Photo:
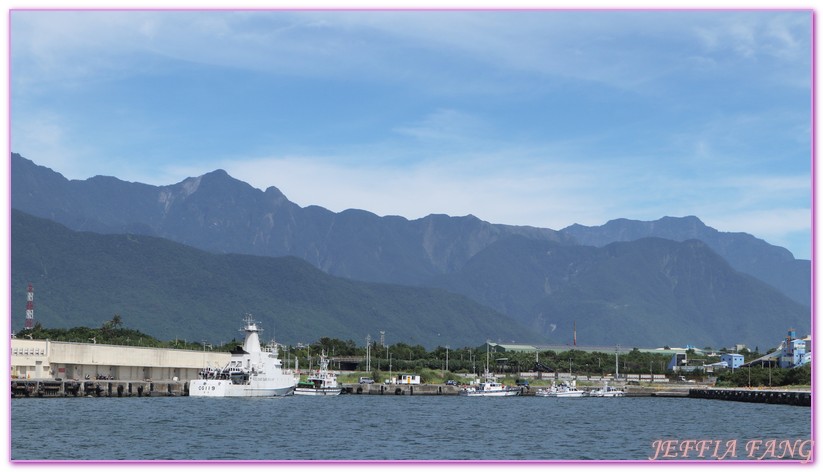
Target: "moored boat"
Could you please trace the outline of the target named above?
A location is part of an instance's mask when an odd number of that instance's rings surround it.
[[[573,398],[586,396],[586,392],[582,390],[577,389],[576,385],[576,381],[573,380],[569,382],[564,382],[558,387],[553,380],[552,386],[548,388],[538,390],[535,394],[535,396],[548,397],[569,398]]]
[[[484,381],[461,389],[457,394],[461,396],[482,396],[497,397],[518,396],[522,392],[520,387],[507,386],[498,382],[490,373],[488,369],[489,359],[489,349],[487,344],[486,366],[484,374]]]
[[[307,381],[298,383],[294,391],[294,395],[306,395],[325,396],[338,395],[342,392],[342,388],[338,384],[336,374],[328,369],[329,360],[323,352],[320,358],[320,368],[308,376]]]
[[[257,324],[250,315],[246,315],[244,322],[245,341],[242,348],[238,347],[231,352],[231,358],[228,364],[221,368],[204,368],[200,374],[201,379],[191,380],[189,387],[189,396],[196,397],[263,397],[284,396],[293,394],[295,387],[295,378],[290,371],[284,370],[278,355],[277,345],[273,342],[261,349]]]
[[[615,387],[609,386],[608,382],[604,382],[604,386],[598,389],[590,391],[588,396],[597,397],[621,397],[625,395],[624,391]]]
[[[511,386],[507,386],[498,382],[487,374],[485,381],[473,386],[465,387],[458,392],[458,395],[465,396],[518,396],[521,392],[520,388]]]

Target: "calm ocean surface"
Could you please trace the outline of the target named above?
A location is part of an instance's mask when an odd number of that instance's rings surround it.
[[[125,460],[132,461],[157,460],[186,461],[209,460],[248,461],[370,460],[549,461],[592,460],[647,460],[657,454],[677,455],[683,446],[688,459],[700,460],[688,440],[703,440],[703,458],[726,455],[725,459],[747,460],[747,442],[763,439],[752,452],[767,459],[780,455],[790,443],[796,454],[809,451],[799,443],[811,438],[811,408],[682,398],[590,398],[566,399],[531,397],[493,398],[469,398],[453,396],[384,396],[343,395],[336,397],[295,397],[256,399],[217,399],[178,397],[148,398],[65,398],[11,399],[11,459],[73,461]]]

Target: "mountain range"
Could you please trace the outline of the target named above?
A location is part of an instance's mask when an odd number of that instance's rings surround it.
[[[12,209],[11,222],[13,307],[17,313],[24,313],[27,283],[35,285],[36,320],[47,327],[100,326],[118,313],[126,325],[160,339],[181,339],[215,343],[243,336],[238,330],[244,313],[251,313],[267,330],[266,335],[291,344],[312,342],[321,337],[352,339],[362,345],[369,332],[376,341],[377,330],[386,331],[392,340],[432,347],[453,343],[455,347],[479,344],[486,339],[533,342],[543,339],[501,314],[464,297],[436,289],[354,281],[331,276],[294,257],[270,257],[211,253],[159,238],[137,235],[106,235],[90,232],[75,232],[59,224]],[[15,317],[14,322],[20,329],[23,319]]]
[[[601,226],[589,227],[576,224],[563,229],[562,233],[572,237],[580,244],[601,247],[613,242],[630,241],[648,237],[658,237],[678,241],[697,239],[707,244],[710,248],[729,262],[736,270],[753,276],[773,286],[797,302],[810,306],[811,292],[811,261],[795,259],[791,252],[784,248],[772,245],[747,233],[720,232],[713,228],[707,226],[694,215],[680,218],[664,217],[656,221],[635,221],[624,219],[612,220]]]
[[[57,222],[70,229],[105,234],[128,234],[162,238],[216,254],[240,254],[271,257],[294,256],[331,275],[368,282],[437,288],[461,294],[505,315],[505,320],[527,327],[533,335],[552,342],[571,341],[570,323],[576,323],[581,338],[595,344],[654,345],[686,343],[723,346],[741,342],[775,345],[787,328],[810,329],[810,261],[796,260],[788,251],[744,233],[722,233],[706,226],[697,217],[665,218],[652,223],[617,219],[599,227],[571,226],[562,230],[492,224],[470,216],[431,215],[414,221],[395,216],[381,217],[359,209],[335,213],[317,206],[298,207],[273,186],[261,192],[219,170],[169,186],[153,186],[100,176],[81,181],[70,180],[17,154],[11,154],[12,208]]]

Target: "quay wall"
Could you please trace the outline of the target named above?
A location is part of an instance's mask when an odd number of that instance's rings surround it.
[[[459,391],[459,387],[451,385],[435,384],[419,384],[415,385],[405,384],[342,384],[343,393],[348,394],[377,395],[457,395]]]
[[[800,406],[811,406],[811,391],[805,391],[774,390],[752,389],[724,389],[713,388],[709,389],[689,389],[689,398],[711,399],[718,400],[776,404],[782,404]]]
[[[188,396],[188,381],[123,381],[101,380],[32,380],[22,379],[11,381],[11,397],[16,398],[31,397],[35,398],[56,397],[142,397],[165,396]]]
[[[188,381],[171,380],[92,380],[16,379],[11,381],[11,396],[19,398],[27,397],[36,398],[59,397],[134,397],[189,396]],[[811,406],[811,391],[699,388],[650,388],[629,386],[625,389],[626,397],[639,397],[650,396],[724,400],[803,406]],[[409,385],[405,384],[389,385],[385,384],[342,384],[343,393],[355,395],[432,395],[457,396],[460,388],[452,385],[434,384]],[[524,396],[533,396],[538,388],[523,387],[520,393]]]

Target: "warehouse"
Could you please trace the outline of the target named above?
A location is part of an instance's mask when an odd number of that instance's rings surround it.
[[[91,379],[126,380],[178,380],[183,381],[197,378],[198,372],[206,366],[218,367],[229,362],[230,354],[226,352],[219,352],[153,348],[147,347],[65,342],[11,338],[11,379],[73,379],[78,380]]]

